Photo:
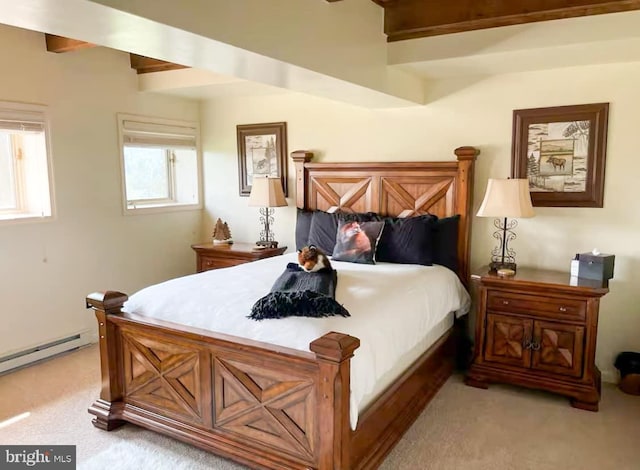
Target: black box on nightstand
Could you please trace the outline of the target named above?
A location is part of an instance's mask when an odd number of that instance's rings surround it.
[[[579,278],[601,281],[605,284],[614,276],[614,255],[604,254],[582,253],[578,255],[579,264],[578,273]]]

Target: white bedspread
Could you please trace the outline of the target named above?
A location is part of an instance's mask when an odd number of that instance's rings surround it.
[[[441,266],[426,266],[383,263],[367,265],[333,261],[332,265],[338,272],[336,299],[352,314],[348,319],[340,316],[314,319],[297,317],[258,321],[246,318],[256,300],[268,293],[273,283],[289,262],[296,262],[296,254],[292,253],[230,268],[220,269],[174,279],[148,287],[131,296],[124,306],[124,311],[182,324],[306,351],[310,343],[329,331],[337,331],[357,337],[362,341],[351,362],[351,427],[355,429],[359,412],[376,393],[390,383],[438,337],[433,338],[425,344],[431,330],[444,322],[451,311],[461,315],[468,311],[470,303],[469,295],[453,272]],[[394,374],[394,367],[401,363],[401,368]]]

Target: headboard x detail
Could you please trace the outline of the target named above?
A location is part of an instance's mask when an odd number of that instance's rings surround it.
[[[291,153],[296,167],[296,207],[313,210],[355,212],[374,212],[384,216],[409,217],[430,213],[442,218],[460,214],[458,243],[459,277],[466,286],[469,276],[469,256],[474,162],[480,151],[476,148],[467,146],[455,149],[456,161],[417,162],[349,163],[312,163],[313,152],[297,151]]]

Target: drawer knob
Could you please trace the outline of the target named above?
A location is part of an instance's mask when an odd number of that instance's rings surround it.
[[[504,305],[509,305],[509,301],[507,300],[503,300],[502,303]]]
[[[567,308],[563,306],[560,306],[559,309],[560,312],[566,312],[567,310]]]

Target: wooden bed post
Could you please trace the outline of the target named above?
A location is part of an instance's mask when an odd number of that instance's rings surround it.
[[[116,417],[121,410],[122,402],[122,382],[123,374],[120,369],[119,352],[120,348],[118,335],[114,324],[108,321],[107,316],[121,314],[121,307],[128,298],[126,294],[113,291],[91,293],[86,299],[86,307],[94,309],[99,328],[99,340],[101,367],[101,389],[100,398],[87,410],[96,417],[91,421],[96,427],[109,431],[125,423]]]
[[[459,274],[464,285],[468,288],[470,279],[469,255],[471,235],[472,198],[474,171],[474,165],[476,158],[480,152],[476,147],[465,146],[457,148],[454,152],[459,162],[458,168],[459,182],[457,189],[459,191],[457,199],[459,205],[458,210],[461,218],[460,223],[460,228],[458,240],[459,268]],[[468,226],[468,230],[463,229]]]
[[[310,350],[316,354],[320,370],[319,404],[318,408],[319,430],[319,470],[348,470],[350,466],[350,364],[350,359],[360,344],[359,339],[345,334],[330,332],[310,343]]]
[[[294,162],[296,170],[296,206],[301,209],[306,208],[306,197],[307,197],[305,189],[306,183],[306,174],[304,165],[312,159],[314,155],[313,152],[307,151],[299,150],[291,153],[291,156]]]

